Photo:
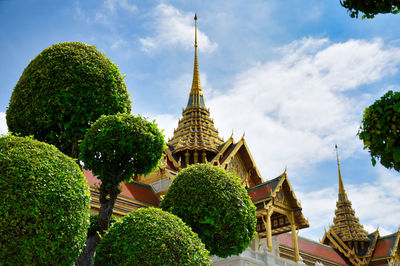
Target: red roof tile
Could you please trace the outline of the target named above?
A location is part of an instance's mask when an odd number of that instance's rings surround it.
[[[248,195],[249,195],[253,202],[257,200],[258,199],[265,198],[269,196],[271,192],[271,189],[272,185],[268,184],[267,185],[258,187],[258,188],[253,189],[248,191]]]
[[[159,202],[158,198],[156,196],[150,186],[136,182],[132,182],[128,183],[121,183],[122,187],[122,192],[119,194],[139,201],[153,205],[158,206]],[[91,171],[83,170],[85,176],[89,185],[93,187],[100,187],[101,181],[96,178]]]
[[[392,235],[395,237],[385,237],[378,239],[375,250],[373,254],[373,258],[388,256],[390,255],[391,248],[392,248],[396,239],[396,235]]]
[[[344,265],[348,265],[348,262],[337,252],[332,248],[328,246],[315,242],[311,240],[300,237],[298,237],[298,241],[299,251],[317,257],[335,262]],[[289,233],[286,233],[278,235],[278,242],[282,245],[293,249],[292,237]]]

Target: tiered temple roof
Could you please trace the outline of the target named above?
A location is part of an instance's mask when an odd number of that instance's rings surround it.
[[[168,142],[168,146],[172,154],[177,160],[181,160],[184,166],[194,163],[205,163],[212,159],[218,152],[219,145],[223,144],[223,140],[219,137],[217,129],[214,127],[214,123],[210,116],[209,109],[206,107],[200,83],[200,79],[198,63],[197,48],[197,16],[195,16],[195,50],[193,76],[193,80],[188,102],[186,107],[182,113],[182,117],[178,122],[178,128],[174,130],[174,135]]]
[[[325,234],[321,243],[331,246],[337,250],[349,260],[352,265],[368,265],[372,256],[373,251],[375,248],[377,238],[373,234],[369,235],[368,234],[360,223],[358,217],[355,216],[355,212],[344,188],[340,167],[339,158],[337,150],[337,145],[336,149],[338,170],[339,184],[338,200],[336,204],[335,216],[333,220],[334,223]]]
[[[363,228],[363,226],[359,223],[359,219],[355,216],[355,212],[352,208],[352,203],[348,199],[343,183],[340,168],[339,159],[337,153],[338,174],[339,178],[339,187],[338,200],[336,206],[334,222],[332,229],[341,240],[351,246],[355,245],[359,242],[369,242],[369,238],[367,236],[367,232]]]

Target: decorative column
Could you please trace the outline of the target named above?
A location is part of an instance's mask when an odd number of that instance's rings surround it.
[[[188,149],[185,154],[185,158],[186,166],[190,165],[189,164],[189,155],[190,155],[188,151]]]
[[[199,155],[197,151],[197,149],[194,153],[194,162],[195,164],[198,163],[198,155]]]
[[[202,161],[203,163],[207,163],[206,154],[205,150],[203,150],[202,155]]]
[[[272,206],[270,206],[267,210],[267,212],[264,219],[264,215],[263,214],[262,219],[266,229],[266,242],[269,252],[271,253],[273,252],[272,243],[272,233],[271,220],[272,210]]]
[[[299,262],[300,258],[298,244],[298,237],[296,229],[296,226],[294,212],[293,210],[290,215],[291,230],[293,247],[294,255],[294,260]]]

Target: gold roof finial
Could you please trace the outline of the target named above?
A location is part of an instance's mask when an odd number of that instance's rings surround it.
[[[195,24],[195,48],[197,48],[197,15],[195,12],[195,18],[194,16]]]

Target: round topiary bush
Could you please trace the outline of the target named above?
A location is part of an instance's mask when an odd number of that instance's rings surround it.
[[[53,146],[28,138],[9,136],[2,136],[0,140],[0,189],[1,193],[0,210],[0,261],[8,265],[71,265],[78,256],[85,242],[88,225],[90,202],[90,194],[84,175],[74,160],[62,153]]]
[[[400,92],[389,91],[370,106],[365,109],[360,129],[358,133],[359,138],[364,142],[364,149],[368,149],[371,156],[372,164],[375,165],[378,159],[385,168],[393,168],[398,171],[400,171]]]
[[[101,116],[91,127],[87,132],[80,146],[80,159],[85,163],[84,168],[92,171],[102,181],[102,185],[112,186],[117,185],[122,181],[129,182],[133,174],[146,174],[156,167],[163,153],[165,144],[163,135],[158,129],[156,124],[147,121],[139,116],[138,117],[128,114]]]
[[[209,257],[208,252],[196,234],[176,216],[158,209],[152,208],[143,208],[132,212],[123,218],[121,222],[115,223],[104,237],[97,247],[94,264],[97,265],[211,265],[211,261]]]
[[[78,141],[83,139],[85,133],[89,126],[103,114],[130,113],[130,102],[126,87],[117,66],[101,53],[93,46],[77,42],[68,42],[54,45],[44,50],[31,61],[24,71],[15,87],[11,97],[9,106],[6,112],[7,125],[10,131],[25,136],[32,135],[37,139],[55,145],[64,153],[74,158],[78,157]]]
[[[170,212],[178,216],[196,232],[211,254],[221,257],[226,257],[230,255],[239,254],[246,249],[253,238],[255,233],[256,219],[256,209],[245,189],[242,187],[238,177],[231,173],[220,168],[207,164],[196,164],[188,167],[181,171],[174,180],[160,205],[162,209]]]

